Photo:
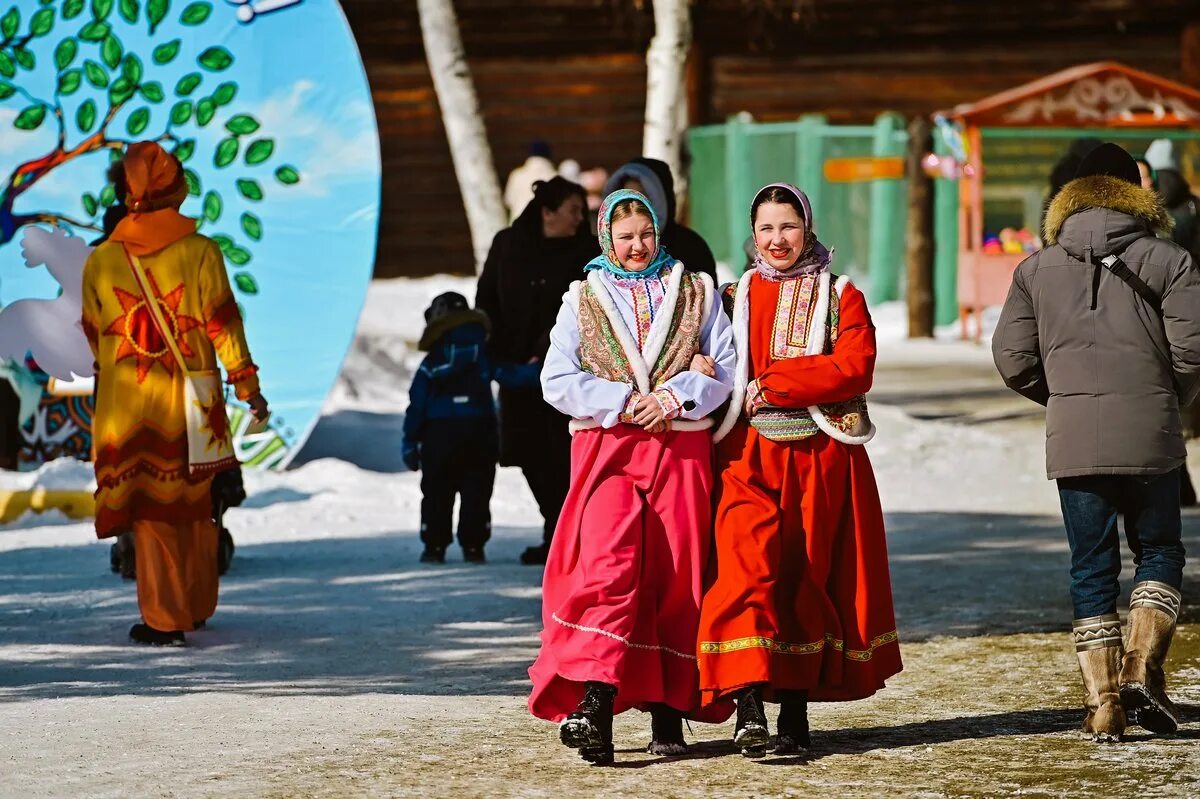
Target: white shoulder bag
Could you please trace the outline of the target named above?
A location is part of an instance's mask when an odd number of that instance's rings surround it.
[[[238,462],[233,450],[225,404],[225,395],[219,370],[193,371],[189,369],[165,320],[140,259],[126,249],[127,256],[147,309],[158,332],[182,372],[184,379],[184,408],[186,420],[189,471],[193,477],[216,473],[236,466]]]

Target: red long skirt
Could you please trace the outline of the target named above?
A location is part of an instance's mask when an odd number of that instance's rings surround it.
[[[650,434],[631,424],[576,433],[572,443],[572,484],[552,542],[543,580],[543,628],[540,653],[529,671],[534,686],[528,704],[534,716],[558,722],[573,711],[583,696],[585,681],[598,681],[617,686],[615,712],[662,702],[698,720],[723,721],[732,709],[721,703],[701,713],[696,656],[696,643],[704,572],[710,550],[713,479],[711,435],[707,430]]]
[[[704,702],[715,702],[748,685],[765,682],[768,700],[776,690],[806,690],[813,701],[851,700],[870,696],[902,668],[894,618],[882,510],[871,465],[864,447],[840,443],[822,434],[797,442],[776,444],[742,423],[720,444],[721,494],[716,517],[715,576],[703,599],[699,644],[699,665]]]

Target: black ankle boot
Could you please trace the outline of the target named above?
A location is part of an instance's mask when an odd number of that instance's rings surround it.
[[[761,696],[761,688],[753,687],[744,690],[737,698],[737,717],[734,740],[744,756],[754,758],[765,756],[770,737]]]
[[[807,699],[802,697],[790,698],[782,700],[778,719],[776,743],[774,750],[774,754],[801,754],[811,749],[811,743],[807,713]]]
[[[598,682],[587,682],[584,697],[576,709],[560,725],[560,740],[566,746],[577,749],[584,760],[599,765],[610,765],[614,759],[612,739],[613,707],[616,691],[614,686]]]
[[[143,623],[139,623],[132,626],[129,633],[130,639],[137,643],[154,646],[180,647],[186,645],[186,640],[183,631],[159,631]]]
[[[647,748],[648,753],[664,756],[680,756],[687,753],[687,747],[683,735],[683,717],[680,712],[664,704],[655,703],[650,709],[652,726],[652,739]]]

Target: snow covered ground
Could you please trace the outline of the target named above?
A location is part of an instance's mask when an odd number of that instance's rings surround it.
[[[239,547],[210,629],[191,635],[185,650],[157,651],[128,646],[124,635],[137,614],[133,587],[107,571],[107,546],[95,541],[89,525],[52,514],[26,517],[0,530],[0,796],[570,796],[585,788],[592,795],[734,796],[856,792],[861,795],[1071,795],[1084,787],[1179,796],[1200,792],[1190,739],[1200,734],[1200,635],[1183,627],[1171,678],[1190,722],[1182,738],[1107,750],[1078,744],[1070,735],[1079,699],[1068,640],[1067,558],[1054,489],[1043,477],[1042,434],[1036,418],[1004,413],[961,420],[957,408],[1001,401],[987,349],[954,340],[953,331],[930,342],[906,342],[900,306],[876,309],[881,344],[877,393],[896,405],[872,404],[879,435],[870,446],[886,510],[898,617],[908,670],[871,701],[814,711],[819,750],[811,761],[770,760],[783,770],[726,755],[727,727],[697,727],[695,758],[665,763],[636,753],[646,723],[634,714],[619,723],[628,770],[588,771],[555,742],[553,728],[524,713],[525,672],[537,646],[540,573],[515,563],[520,549],[540,538],[540,519],[519,471],[501,468],[493,503],[495,535],[484,567],[418,565],[419,476],[405,471],[399,459],[400,430],[425,306],[445,289],[474,295],[471,280],[444,277],[373,284],[355,342],[319,425],[291,471],[248,475],[249,501],[226,517]],[[56,463],[33,475],[6,476],[0,487],[78,487],[88,481],[87,467]],[[1074,762],[1113,769],[1109,776],[1076,776]],[[1199,526],[1188,519],[1188,549],[1200,552]],[[948,406],[965,383],[979,396]]]

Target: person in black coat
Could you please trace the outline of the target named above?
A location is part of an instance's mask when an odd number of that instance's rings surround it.
[[[690,271],[707,274],[718,285],[715,260],[710,248],[699,234],[674,220],[677,209],[674,181],[668,164],[660,160],[651,158],[638,158],[617,169],[607,181],[604,192],[605,196],[618,189],[626,188],[641,192],[650,200],[655,212],[664,225],[661,234],[661,245]]]
[[[584,278],[584,266],[600,252],[598,243],[585,224],[586,194],[581,186],[557,176],[547,181],[536,181],[534,198],[510,227],[496,234],[477,285],[476,307],[487,314],[493,327],[487,350],[496,365],[541,363],[549,347],[549,337],[564,295],[573,281]],[[524,564],[543,564],[570,484],[570,446],[569,419],[544,402],[539,388],[499,387],[500,466],[520,466],[544,518],[543,544],[527,548],[520,558]]]

